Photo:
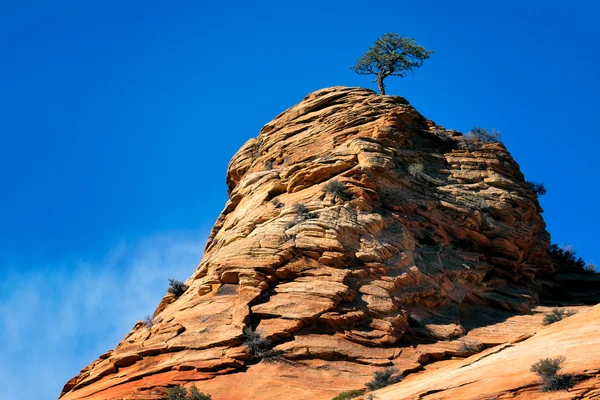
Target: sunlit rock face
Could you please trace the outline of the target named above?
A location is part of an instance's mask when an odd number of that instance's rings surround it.
[[[186,283],[190,288],[181,296],[166,295],[157,308],[151,328],[139,322],[114,350],[106,353],[66,384],[61,399],[163,399],[166,386],[195,383],[199,390],[212,393],[214,399],[328,399],[345,389],[361,387],[373,371],[393,364],[406,370],[419,367],[423,355],[406,350],[409,340],[452,341],[465,333],[464,321],[479,307],[525,312],[537,299],[538,289],[535,278],[553,270],[546,252],[549,242],[539,203],[504,145],[469,142],[458,132],[448,131],[423,117],[404,98],[378,95],[368,89],[336,87],[316,91],[263,127],[257,138],[250,139],[232,158],[226,175],[230,198],[211,232],[202,261]],[[268,341],[274,363],[259,360],[244,342],[244,330],[253,329]]]

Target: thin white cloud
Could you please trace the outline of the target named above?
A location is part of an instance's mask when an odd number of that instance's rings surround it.
[[[20,273],[15,269],[5,274],[4,292],[0,296],[0,381],[3,385],[1,398],[13,400],[52,400],[57,398],[63,385],[86,365],[107,350],[114,348],[137,321],[152,313],[168,287],[168,278],[185,279],[190,276],[201,258],[207,233],[188,232],[153,236],[134,244],[121,243],[113,248],[104,259],[97,261],[75,260],[59,265],[37,268],[34,272]]]

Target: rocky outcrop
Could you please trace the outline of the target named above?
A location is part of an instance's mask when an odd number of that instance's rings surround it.
[[[596,306],[591,309],[546,327],[538,328],[537,332],[524,340],[509,342],[492,348],[463,360],[454,360],[436,364],[435,368],[410,376],[400,384],[391,386],[372,393],[373,397],[379,400],[417,399],[422,400],[441,400],[510,399],[531,400],[535,399],[588,400],[600,398],[600,354],[597,350],[600,346],[600,306]],[[539,377],[529,370],[540,358],[556,358],[565,357],[560,374],[568,374],[574,377],[573,387],[566,391],[546,392],[540,390],[541,382]]]
[[[443,355],[457,355],[455,340],[463,335],[477,317],[474,307],[526,313],[537,300],[539,287],[535,276],[548,274],[553,268],[546,251],[550,242],[536,196],[525,182],[519,167],[502,144],[469,142],[458,132],[446,130],[421,116],[404,98],[378,95],[367,89],[334,87],[317,91],[264,126],[257,138],[250,139],[231,160],[227,175],[230,198],[212,230],[202,262],[186,283],[190,287],[180,298],[167,294],[156,310],[151,328],[139,322],[114,350],[103,355],[66,384],[61,399],[162,399],[167,385],[194,383],[216,400],[246,398],[277,399],[331,398],[344,389],[362,386],[374,370],[393,364],[405,371],[422,369],[424,355],[407,347],[413,341],[442,341]],[[268,341],[274,365],[257,358],[244,341],[249,329],[257,332]]]

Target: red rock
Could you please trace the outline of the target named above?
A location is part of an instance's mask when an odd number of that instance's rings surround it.
[[[456,339],[472,319],[462,316],[472,308],[529,312],[538,297],[537,275],[553,271],[546,250],[550,242],[535,194],[525,184],[520,168],[501,143],[469,147],[461,134],[446,130],[421,116],[404,98],[378,95],[367,89],[334,87],[317,91],[270,122],[232,158],[226,175],[230,198],[211,232],[203,259],[186,283],[190,288],[179,298],[166,294],[154,313],[155,324],[150,330],[139,322],[113,352],[89,365],[66,384],[60,399],[158,399],[168,385],[195,383],[201,391],[212,393],[214,399],[329,399],[344,390],[359,388],[382,366],[396,364],[404,373],[418,370],[429,361],[458,356]],[[251,327],[269,339],[274,349],[282,352],[277,364],[259,363],[244,344],[243,329]],[[323,192],[325,182],[341,181],[350,195],[346,198]],[[416,338],[432,341],[432,345],[408,345]],[[295,203],[303,203],[309,211],[299,216]]]

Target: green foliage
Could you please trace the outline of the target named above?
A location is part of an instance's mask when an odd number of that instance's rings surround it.
[[[373,375],[373,379],[366,384],[367,388],[372,391],[400,382],[404,377],[401,375],[394,375],[398,372],[396,368],[392,367],[391,368],[387,368],[383,371],[376,371]]]
[[[167,400],[186,400],[187,394],[187,390],[183,387],[179,386],[175,386],[167,389]]]
[[[331,194],[336,198],[340,198],[344,200],[347,200],[351,198],[351,194],[350,193],[342,182],[334,179],[326,183],[322,188],[323,192]]]
[[[374,45],[358,59],[355,65],[351,67],[356,73],[364,75],[375,75],[380,94],[385,94],[384,79],[390,76],[404,77],[415,68],[421,67],[425,59],[428,59],[433,52],[417,44],[414,38],[409,38],[401,37],[397,34],[388,32],[376,40]]]
[[[558,308],[553,308],[550,313],[546,315],[543,321],[543,325],[549,325],[576,314],[576,312],[572,310],[561,310]]]
[[[560,374],[559,373],[562,368],[561,364],[565,361],[565,357],[561,356],[553,359],[548,358],[542,359],[535,363],[531,367],[531,371],[537,374],[542,380],[542,390],[545,391],[568,390],[572,385],[573,379],[572,375]]]
[[[181,281],[173,279],[169,279],[169,287],[168,292],[175,295],[176,297],[180,297],[188,288],[188,286],[186,285]]]
[[[362,395],[365,393],[365,389],[361,389],[359,390],[352,390],[340,393],[339,395],[332,399],[333,400],[346,400],[353,399]]]
[[[211,395],[209,394],[205,394],[201,392],[197,389],[195,385],[193,385],[189,388],[188,393],[188,400],[211,400]]]
[[[553,359],[548,358],[542,359],[535,363],[531,367],[531,371],[543,378],[551,377],[552,376],[556,376],[562,368],[561,365],[566,359],[562,355]]]
[[[484,128],[480,127],[473,127],[465,136],[467,140],[471,143],[477,142],[480,143],[497,143],[501,142],[500,138],[501,134],[500,132],[494,129],[488,130]]]
[[[167,400],[211,400],[211,395],[200,392],[194,384],[186,391],[185,387],[178,386],[172,387],[167,389]]]
[[[524,182],[529,186],[534,193],[539,196],[543,195],[547,193],[547,191],[543,183],[539,183],[528,181]]]

